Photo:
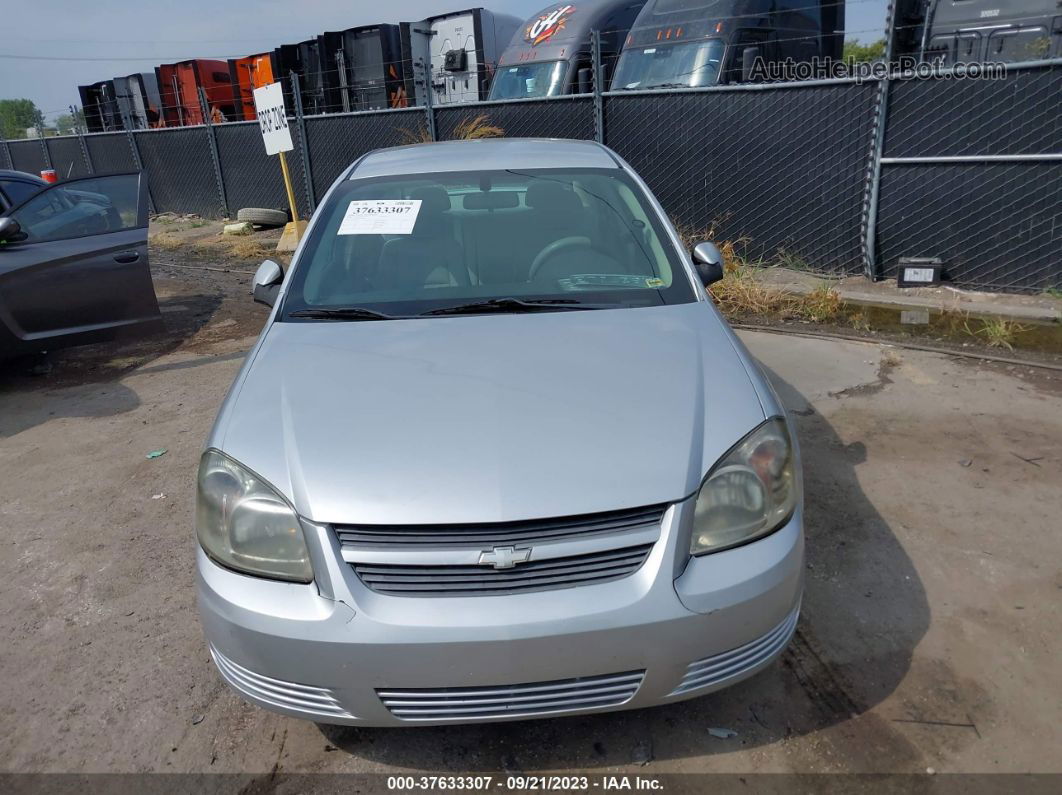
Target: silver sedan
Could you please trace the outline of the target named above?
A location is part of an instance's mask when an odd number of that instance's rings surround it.
[[[606,147],[587,142],[515,139],[431,144],[373,152],[346,169],[321,203],[287,273],[268,260],[256,273],[253,292],[273,310],[221,409],[198,468],[198,603],[210,651],[223,678],[247,700],[276,711],[324,723],[401,726],[519,719],[645,707],[699,696],[751,676],[780,655],[797,623],[803,584],[802,486],[797,448],[782,406],[758,367],[716,310],[704,287],[723,275],[718,249],[708,242],[687,253],[658,202],[631,168]]]

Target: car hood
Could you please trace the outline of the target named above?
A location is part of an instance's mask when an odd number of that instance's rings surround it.
[[[276,323],[271,325],[243,379],[223,411],[211,443],[268,480],[309,520],[332,523],[417,524],[491,522],[573,515],[677,501],[693,493],[712,463],[765,418],[757,393],[724,325],[707,303],[691,303],[650,308],[493,315],[371,322]]]

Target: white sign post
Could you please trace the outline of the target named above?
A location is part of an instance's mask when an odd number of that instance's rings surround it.
[[[254,90],[253,95],[256,111],[267,155],[279,155],[281,167],[293,222],[286,226],[278,250],[294,250],[294,243],[297,243],[304,226],[299,220],[296,202],[285,153],[294,149],[286,113],[281,83],[273,83]],[[294,238],[290,246],[286,239],[290,234]]]

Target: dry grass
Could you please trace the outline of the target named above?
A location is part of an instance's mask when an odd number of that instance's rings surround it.
[[[258,258],[264,255],[269,251],[269,247],[264,244],[260,241],[252,238],[239,238],[232,241],[229,247],[229,252],[235,257],[246,259]]]
[[[395,129],[399,136],[400,142],[404,145],[412,145],[432,142],[431,134],[426,125],[420,124],[415,128],[403,127]]]
[[[488,115],[480,113],[480,115],[463,119],[455,128],[453,139],[459,140],[474,140],[488,138],[502,137],[506,134],[504,129],[491,123]]]
[[[691,251],[697,244],[707,241],[715,243],[723,256],[724,266],[724,278],[710,287],[709,291],[722,311],[729,317],[746,316],[791,316],[795,313],[800,299],[761,283],[755,277],[755,266],[746,259],[745,252],[750,241],[745,237],[734,240],[720,240],[718,234],[718,225],[722,221],[714,221],[707,227],[703,228],[684,223],[679,219],[671,219],[686,251]]]
[[[241,259],[251,259],[261,257],[269,251],[269,246],[261,241],[251,237],[230,235],[221,237],[214,237],[198,240],[191,244],[192,250],[200,254],[229,256]]]
[[[451,140],[473,140],[489,138],[504,137],[505,133],[504,128],[492,124],[487,113],[472,117],[467,117],[457,124]],[[405,127],[395,128],[401,143],[405,145],[412,145],[432,142],[431,134],[427,126],[419,123],[416,127]]]
[[[171,251],[179,249],[186,244],[182,240],[171,234],[163,232],[150,236],[149,241],[150,245],[162,250]]]
[[[210,237],[196,240],[190,243],[192,250],[198,253],[209,254],[217,253],[225,249],[225,241],[216,237]]]
[[[773,315],[786,316],[791,314],[798,299],[779,290],[759,283],[748,266],[726,264],[724,279],[710,286],[709,291],[724,314],[730,317],[746,315],[767,316]]]
[[[835,322],[843,315],[844,305],[838,293],[827,283],[822,284],[804,296],[790,294],[760,281],[756,276],[756,271],[761,262],[751,261],[747,254],[751,239],[719,240],[718,227],[724,219],[714,220],[706,229],[683,223],[680,219],[671,219],[685,249],[692,250],[699,242],[712,241],[719,247],[724,259],[724,278],[710,287],[709,291],[727,317],[753,316],[799,319],[817,323]],[[809,266],[790,252],[779,250],[779,256],[786,266],[798,270],[808,270]],[[869,318],[865,317],[860,320],[869,328]]]

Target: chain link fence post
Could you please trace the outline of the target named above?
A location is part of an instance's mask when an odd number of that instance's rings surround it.
[[[90,155],[85,137],[85,131],[78,120],[79,118],[76,106],[70,106],[71,115],[74,120],[74,133],[77,137],[82,155],[84,161],[89,175],[95,175],[94,165]]]
[[[123,104],[118,102],[119,110],[123,127],[125,131],[132,156],[137,171],[143,174],[144,170],[143,163],[140,153],[139,146],[134,133],[132,120]],[[150,180],[148,177],[148,193],[149,213],[154,214],[156,211],[156,206],[152,194]],[[87,154],[87,146],[85,150]]]
[[[136,169],[141,172],[143,168],[137,143],[133,134],[132,121],[123,105],[118,103],[123,128],[126,134],[127,139]]]
[[[295,107],[296,123],[299,135],[300,154],[302,158],[304,190],[308,205],[308,216],[312,216],[316,206],[316,197],[312,173],[307,134],[300,88],[297,73],[290,71],[290,78]],[[292,212],[296,212],[296,208],[292,208]]]
[[[432,66],[430,58],[424,65],[423,73],[424,89],[424,103],[427,128],[430,140],[434,142],[439,140],[436,121],[437,121],[434,108],[433,93]],[[411,65],[414,70],[414,86],[416,85],[415,76],[415,64]]]
[[[592,65],[595,139],[598,143],[605,144],[603,97],[604,66],[602,60],[601,31],[596,29],[591,31],[592,49]]]
[[[204,90],[201,86],[198,91],[202,114],[209,141],[217,189],[223,212],[227,219],[230,215],[218,149],[216,133],[211,117],[209,104]]]
[[[867,183],[864,200],[865,210],[863,214],[863,244],[864,270],[866,277],[873,281],[878,279],[882,271],[877,255],[877,224],[883,149],[886,131],[891,77],[888,70],[878,84],[877,95],[875,99],[873,137],[868,160]],[[896,0],[891,0],[887,6],[886,27],[886,46],[884,56],[884,62],[890,70],[893,62],[893,45],[896,14]]]
[[[44,136],[44,118],[38,108],[35,115],[36,123],[36,129],[37,135],[42,151],[44,161],[47,169],[52,169],[53,167],[49,151]]]
[[[11,153],[6,140],[3,135],[2,129],[0,129],[0,148],[3,152],[8,169],[9,168],[14,169],[14,162],[12,158]]]

